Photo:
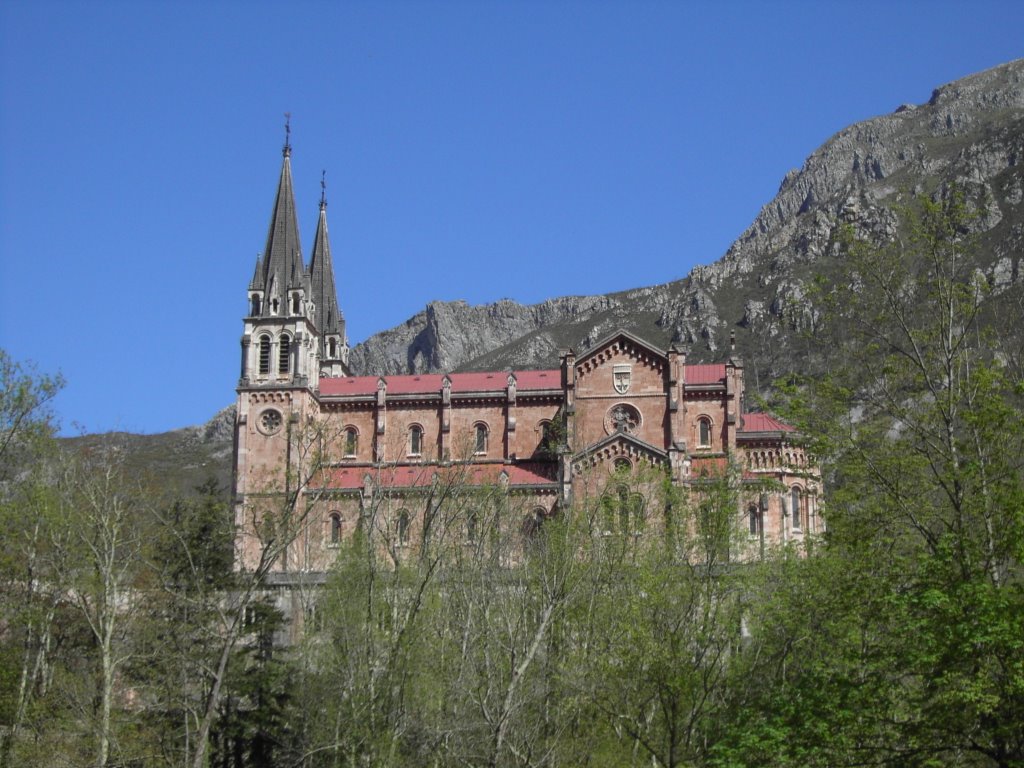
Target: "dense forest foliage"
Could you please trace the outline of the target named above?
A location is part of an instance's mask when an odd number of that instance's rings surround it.
[[[827,472],[826,533],[808,547],[768,549],[755,561],[735,562],[736,540],[749,536],[738,513],[738,467],[702,480],[696,493],[684,493],[661,477],[622,477],[636,486],[618,500],[580,499],[557,517],[527,528],[510,524],[512,499],[500,488],[470,488],[454,473],[422,498],[422,540],[407,549],[395,530],[375,524],[373,504],[358,532],[342,541],[327,581],[297,592],[302,631],[293,643],[281,643],[283,617],[265,597],[265,579],[309,514],[297,481],[264,530],[262,556],[253,574],[233,571],[234,520],[223,491],[211,483],[190,499],[161,499],[141,478],[126,476],[113,448],[68,456],[58,451],[48,404],[62,384],[3,356],[0,413],[0,602],[0,763],[4,766],[732,766],[1024,766],[1024,386],[1021,349],[1008,347],[999,329],[1024,318],[1024,307],[996,294],[967,265],[971,211],[956,194],[905,213],[905,236],[894,243],[841,242],[843,274],[818,285],[827,312],[813,319],[806,342],[830,353],[827,375],[785,381],[774,407],[799,426]]]

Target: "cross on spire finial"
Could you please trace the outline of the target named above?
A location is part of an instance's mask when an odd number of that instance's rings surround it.
[[[326,183],[325,181],[326,171],[322,169],[322,176],[320,184],[321,186],[321,195],[320,206],[321,210],[326,209]]]
[[[284,114],[286,121],[285,127],[286,133],[286,139],[283,151],[284,157],[289,157],[291,152],[290,139],[290,119],[291,115],[289,111]]]

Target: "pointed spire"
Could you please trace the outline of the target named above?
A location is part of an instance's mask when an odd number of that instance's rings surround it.
[[[266,296],[262,314],[277,314],[273,311],[272,302],[275,297],[281,302],[286,302],[286,292],[293,288],[302,288],[305,275],[305,271],[300,242],[290,163],[290,124],[286,124],[286,142],[284,146],[284,156],[266,244],[259,267],[249,288],[254,289],[279,292],[276,297]]]
[[[321,196],[318,222],[310,265],[310,272],[312,287],[312,298],[314,302],[316,315],[314,322],[320,334],[322,348],[321,353],[325,360],[339,355],[329,355],[325,345],[325,336],[337,334],[343,342],[345,338],[344,320],[339,310],[328,233],[326,214],[326,185],[324,171],[321,182]]]

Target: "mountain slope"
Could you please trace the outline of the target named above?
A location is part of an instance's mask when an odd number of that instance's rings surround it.
[[[918,194],[941,195],[955,182],[982,212],[976,223],[982,239],[977,265],[996,291],[1021,291],[1024,236],[1024,60],[1018,60],[937,88],[924,106],[903,105],[891,114],[860,122],[836,134],[807,158],[802,168],[785,175],[778,192],[717,263],[695,268],[687,278],[662,285],[601,296],[556,298],[529,307],[506,300],[491,305],[470,306],[464,302],[433,302],[403,325],[377,334],[353,349],[351,362],[358,373],[412,373],[467,369],[554,366],[561,347],[586,347],[620,325],[656,343],[682,342],[690,346],[691,360],[719,359],[732,330],[757,389],[785,371],[807,364],[798,357],[796,331],[814,310],[807,304],[808,282],[816,273],[834,270],[833,236],[845,224],[880,241],[896,235],[897,218],[891,209]]]

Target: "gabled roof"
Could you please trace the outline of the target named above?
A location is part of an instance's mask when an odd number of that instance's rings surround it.
[[[623,329],[619,329],[582,352],[577,357],[577,363],[590,357],[619,339],[625,339],[633,344],[646,350],[652,354],[663,358],[667,357],[667,352]]]
[[[625,432],[614,432],[601,440],[581,450],[572,457],[573,463],[580,460],[601,452],[606,448],[618,443],[630,446],[640,453],[645,454],[661,461],[667,460],[669,454],[664,450],[639,439],[633,435]]]
[[[315,306],[314,324],[320,332],[321,356],[326,359],[327,353],[325,334],[336,334],[344,337],[344,320],[339,309],[327,227],[326,210],[326,199],[321,198],[319,216],[310,264],[311,296]]]
[[[294,198],[290,161],[290,146],[285,145],[284,157],[269,228],[266,246],[256,273],[249,287],[254,290],[276,291],[282,299],[290,288],[304,286],[307,277],[302,256]],[[260,314],[266,316],[270,314],[269,302],[265,301]]]

